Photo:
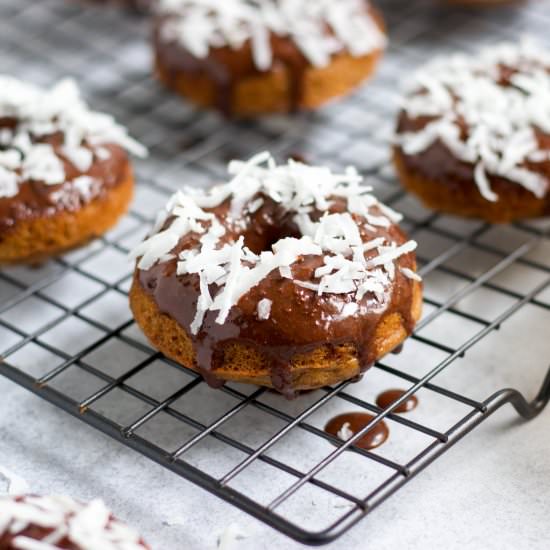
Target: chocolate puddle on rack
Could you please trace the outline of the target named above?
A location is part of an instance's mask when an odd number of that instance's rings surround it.
[[[381,393],[376,399],[376,404],[382,409],[386,409],[403,396],[406,392],[405,390],[391,389]],[[414,410],[418,405],[418,399],[415,395],[411,395],[393,410],[394,413],[405,413]]]
[[[366,427],[376,417],[370,414],[359,412],[351,412],[338,415],[327,422],[324,431],[333,436],[343,440],[348,439]],[[367,450],[371,450],[384,444],[390,435],[390,431],[386,422],[382,421],[377,424],[354,443],[354,446]],[[376,403],[380,408],[384,409],[390,406],[405,394],[407,390],[391,389],[380,393],[376,399]],[[414,395],[412,395],[397,407],[393,412],[396,413],[406,413],[415,409],[418,405],[418,398]]]

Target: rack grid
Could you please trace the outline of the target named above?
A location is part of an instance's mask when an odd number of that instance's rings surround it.
[[[424,209],[396,185],[389,157],[391,131],[399,97],[395,87],[404,70],[424,61],[436,49],[441,53],[519,35],[527,30],[545,42],[550,13],[540,2],[483,12],[448,7],[434,1],[381,1],[391,33],[391,45],[376,79],[350,98],[313,114],[271,117],[255,122],[229,122],[212,113],[198,112],[165,91],[151,78],[147,20],[135,15],[58,0],[0,2],[1,70],[46,86],[66,74],[77,78],[92,106],[112,113],[152,151],[149,160],[136,162],[138,187],[132,210],[118,227],[83,249],[35,268],[11,268],[0,271],[0,373],[92,426],[301,542],[322,545],[340,536],[507,402],[526,420],[535,417],[550,399],[550,370],[534,401],[513,389],[492,391],[479,398],[463,387],[454,390],[450,372],[472,355],[482,363],[491,360],[486,342],[499,342],[498,331],[527,310],[534,323],[550,321],[550,219],[497,228],[485,224],[438,215]],[[132,321],[126,298],[133,271],[125,255],[145,234],[157,210],[182,182],[203,185],[223,176],[227,159],[247,156],[267,148],[282,158],[298,153],[311,162],[357,165],[384,201],[405,213],[405,227],[420,242],[419,261],[426,284],[425,314],[400,356],[389,356],[375,365],[360,384],[347,382],[306,394],[291,403],[266,390],[229,383],[214,394],[196,373],[180,367],[151,349]],[[346,443],[322,431],[323,421],[333,412],[350,409],[371,412],[376,418]],[[369,452],[353,446],[354,441],[384,419],[391,427],[390,445]],[[383,411],[373,403],[371,385],[390,383],[408,388],[402,399]],[[412,394],[421,395],[421,405],[415,415],[398,415],[391,411]],[[268,474],[272,487],[257,487]],[[541,378],[547,360],[541,358]]]

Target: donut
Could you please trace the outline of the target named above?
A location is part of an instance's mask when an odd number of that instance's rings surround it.
[[[137,323],[155,347],[181,365],[199,372],[213,388],[229,380],[270,387],[291,398],[297,391],[317,388],[359,376],[380,357],[398,346],[411,332],[421,312],[421,282],[415,270],[415,242],[408,239],[397,224],[401,217],[373,197],[354,168],[348,168],[343,174],[291,160],[279,166],[267,151],[245,162],[232,160],[228,168],[232,179],[207,191],[188,188],[176,193],[161,213],[151,235],[130,253],[137,262],[130,294],[130,305]]]
[[[312,110],[332,99],[349,93],[372,74],[386,44],[383,19],[367,0],[228,0],[220,3],[215,0],[158,0],[154,22],[154,43],[156,74],[166,86],[203,108],[216,108],[227,115],[250,117],[266,113],[286,113],[301,109]]]
[[[442,212],[499,223],[548,215],[550,211],[550,54],[532,42],[526,40],[519,43],[506,43],[484,49],[475,55],[455,55],[433,61],[418,71],[405,98],[398,119],[394,150],[394,160],[401,183],[429,207]]]
[[[0,549],[5,550],[146,550],[150,548],[134,530],[115,518],[102,501],[97,498],[86,505],[66,496],[45,496],[25,495],[19,496],[0,497]]]
[[[37,263],[78,246],[102,234],[113,225],[126,210],[131,199],[133,188],[133,175],[127,151],[143,156],[146,150],[127,135],[126,131],[109,116],[91,111],[80,98],[78,89],[72,80],[63,80],[47,91],[8,76],[0,75],[0,264]]]

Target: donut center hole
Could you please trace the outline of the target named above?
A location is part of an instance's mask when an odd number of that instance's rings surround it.
[[[282,239],[290,237],[297,238],[301,237],[298,227],[290,220],[271,220],[272,223],[261,223],[255,224],[247,231],[243,235],[244,239],[244,243],[253,253],[258,254],[264,251],[271,251],[273,245]]]

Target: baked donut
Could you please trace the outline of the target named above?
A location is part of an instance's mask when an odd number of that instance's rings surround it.
[[[44,90],[10,77],[0,75],[0,264],[24,262],[36,263],[80,245],[100,235],[113,225],[126,210],[132,196],[133,176],[126,150],[144,156],[145,149],[126,135],[126,130],[116,124],[110,116],[90,111],[80,98],[78,89],[72,80],[64,80],[49,90]]]
[[[410,334],[421,312],[421,283],[415,271],[415,242],[408,239],[396,224],[401,217],[378,201],[359,183],[363,180],[352,167],[343,174],[333,174],[328,168],[308,166],[292,160],[279,167],[268,153],[262,153],[245,162],[232,161],[229,166],[231,181],[205,192],[188,188],[175,194],[161,214],[151,236],[135,248],[131,256],[138,260],[129,299],[135,320],[155,347],[180,364],[200,372],[213,387],[230,380],[271,387],[290,397],[298,390],[312,389],[358,376],[380,357],[395,348]]]
[[[382,18],[367,0],[231,0],[220,2],[213,0],[159,0],[156,10],[154,41],[156,71],[160,79],[168,87],[202,107],[214,107],[229,115],[249,117],[265,113],[283,113],[303,109],[315,109],[329,100],[349,93],[372,73],[380,57],[386,42]]]
[[[528,40],[517,44],[503,44],[483,50],[475,56],[457,55],[430,63],[416,74],[398,120],[394,158],[398,173],[404,186],[422,199],[425,204],[436,210],[498,223],[547,215],[550,211],[550,54]]]
[[[7,550],[146,550],[150,548],[135,531],[115,518],[101,500],[94,500],[86,505],[66,496],[42,496],[26,495],[13,497],[0,497],[0,550]]]

